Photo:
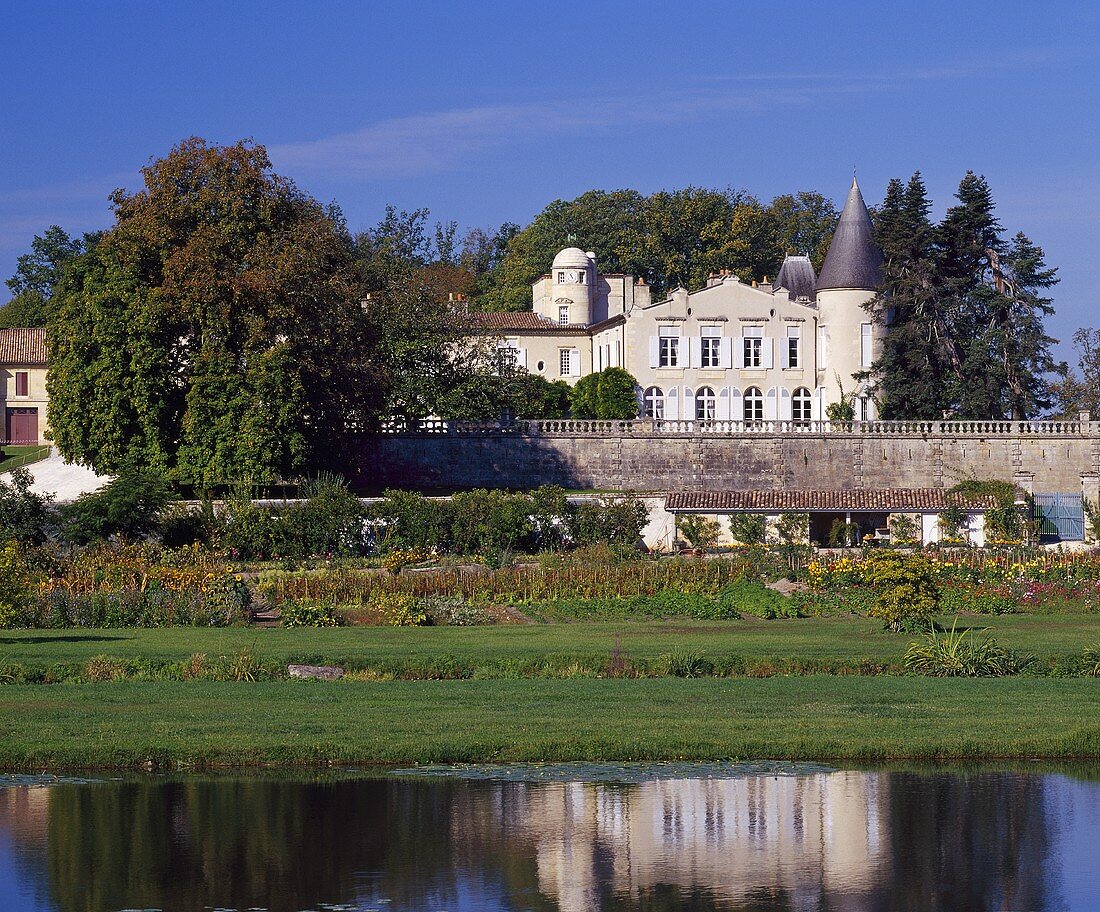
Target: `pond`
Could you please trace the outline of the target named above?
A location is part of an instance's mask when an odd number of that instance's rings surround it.
[[[361,912],[365,910],[677,910],[1010,910],[1093,910],[1100,906],[1100,767],[846,770],[784,764],[610,766],[566,764],[554,766],[427,768],[389,773],[340,772],[77,780],[0,776],[0,908],[6,912],[117,912],[124,909]]]

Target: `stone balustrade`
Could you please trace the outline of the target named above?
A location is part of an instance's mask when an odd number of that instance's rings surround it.
[[[573,419],[520,420],[509,422],[472,422],[429,419],[412,424],[393,422],[381,431],[387,435],[430,436],[531,437],[648,437],[652,436],[757,437],[766,436],[953,437],[997,437],[1088,438],[1100,436],[1100,421],[1082,420],[978,420],[807,422],[769,420],[755,421],[646,419],[624,420]]]

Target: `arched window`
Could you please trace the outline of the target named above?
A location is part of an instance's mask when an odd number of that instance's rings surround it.
[[[695,400],[695,418],[698,420],[714,420],[716,416],[716,398],[714,390],[707,386],[697,389]]]
[[[792,419],[795,424],[800,424],[805,425],[810,423],[811,419],[812,399],[810,391],[806,388],[799,388],[794,391],[792,402]]]
[[[764,408],[764,398],[760,388],[754,387],[750,387],[745,391],[744,398],[744,420],[747,422],[759,422],[763,420]]]
[[[646,389],[643,396],[643,417],[653,419],[663,419],[664,415],[664,406],[665,400],[663,391],[658,387],[653,386]]]

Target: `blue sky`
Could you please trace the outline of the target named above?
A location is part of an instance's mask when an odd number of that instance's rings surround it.
[[[934,2],[639,3],[429,2],[43,2],[0,0],[4,64],[0,91],[0,276],[8,277],[33,236],[54,222],[76,232],[110,224],[107,195],[115,186],[137,187],[139,167],[190,134],[223,143],[249,137],[268,146],[276,166],[317,198],[340,202],[354,230],[378,222],[387,201],[468,226],[527,221],[548,202],[590,189],[731,186],[766,197],[811,188],[842,201],[854,165],[869,203],[880,201],[887,179],[921,169],[940,213],[967,167],[988,176],[1006,228],[1026,230],[1061,270],[1052,330],[1065,340],[1078,325],[1100,326],[1100,261],[1100,7],[1092,3]]]

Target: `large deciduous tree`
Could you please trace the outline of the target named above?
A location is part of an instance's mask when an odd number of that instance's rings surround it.
[[[192,137],[143,169],[144,190],[112,194],[115,225],[65,270],[49,326],[51,426],[62,454],[109,473],[128,463],[164,471],[181,482],[199,484],[292,477],[333,460],[348,429],[369,423],[372,383],[366,372],[364,316],[359,304],[351,241],[338,211],[323,207],[273,171],[264,148],[244,142],[221,148]]]
[[[819,268],[838,218],[832,202],[814,192],[779,196],[766,205],[747,194],[735,191],[690,187],[672,191],[659,191],[647,197],[633,190],[589,191],[572,200],[558,200],[545,207],[526,228],[511,235],[503,258],[490,274],[493,283],[479,295],[479,305],[488,310],[522,310],[531,308],[531,283],[548,270],[555,254],[570,243],[596,252],[601,271],[629,273],[646,279],[659,296],[678,284],[691,288],[703,287],[710,273],[729,268],[746,281],[775,275],[786,253],[809,254]]]
[[[16,273],[5,282],[14,297],[0,309],[0,328],[45,326],[52,306],[52,299],[66,265],[84,251],[89,242],[94,243],[95,235],[87,235],[82,239],[72,237],[59,226],[53,225],[42,234],[34,237],[31,243],[31,251],[18,257]]]

